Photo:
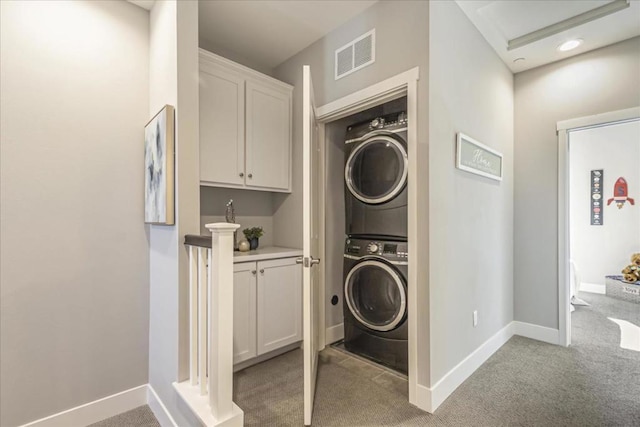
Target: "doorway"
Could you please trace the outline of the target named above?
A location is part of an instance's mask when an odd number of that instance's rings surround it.
[[[615,345],[623,348],[627,347],[640,352],[640,311],[635,304],[640,304],[640,284],[628,283],[621,271],[632,262],[632,254],[640,252],[640,200],[637,195],[640,187],[640,107],[572,120],[558,123],[559,149],[559,320],[560,344],[567,346],[572,343],[572,331],[576,344],[599,343],[603,346]],[[638,333],[637,345],[625,342]]]
[[[315,117],[317,121],[319,140],[321,140],[319,158],[326,159],[326,141],[325,136],[328,124],[363,111],[374,106],[405,96],[407,100],[407,108],[408,130],[407,134],[408,158],[408,232],[409,252],[419,257],[414,237],[417,229],[416,196],[415,186],[410,185],[417,179],[415,153],[417,142],[417,91],[418,69],[416,68],[315,109]],[[409,264],[407,276],[408,299],[407,308],[409,313],[408,322],[408,381],[409,401],[417,404],[418,353],[417,344],[417,315],[411,315],[417,312],[417,288],[415,267]],[[326,297],[318,300],[318,308],[321,314],[320,329],[317,336],[304,337],[319,341],[318,346],[311,346],[313,354],[304,354],[305,362],[310,359],[310,366],[317,366],[313,361],[318,359],[317,350],[322,350],[331,338],[332,330],[326,328],[325,316],[328,302]],[[320,243],[322,256],[326,259],[327,255],[326,240],[326,220],[324,215],[320,215],[319,231],[322,238]],[[320,286],[319,295],[327,296],[326,278],[331,272],[323,262],[320,272]],[[327,199],[327,189],[325,184],[321,189],[319,197],[319,211],[324,212]],[[315,384],[316,369],[305,373],[305,383]],[[326,183],[324,160],[314,175],[322,177],[322,181]],[[310,410],[305,397],[305,424],[310,421]],[[311,407],[313,404],[313,391],[311,391]],[[422,355],[424,360],[428,360],[428,355]],[[308,140],[314,140],[312,135]]]

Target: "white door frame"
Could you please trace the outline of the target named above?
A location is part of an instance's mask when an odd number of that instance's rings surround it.
[[[640,118],[640,107],[626,109],[557,122],[558,146],[558,281],[559,325],[559,345],[566,346],[571,345],[571,329],[569,279],[569,259],[570,255],[569,226],[569,133],[577,130],[622,122]]]
[[[324,159],[324,124],[353,114],[383,103],[407,95],[408,134],[407,139],[408,155],[408,251],[411,255],[411,259],[415,261],[426,258],[422,253],[426,250],[418,245],[417,226],[417,123],[418,119],[417,108],[417,83],[419,79],[419,66],[317,108],[317,119],[320,124],[321,159]],[[408,368],[409,402],[418,406],[417,384],[418,370],[429,370],[426,364],[418,364],[418,360],[429,360],[429,354],[418,354],[418,336],[428,335],[428,331],[418,331],[418,303],[417,298],[418,290],[416,262],[410,262],[408,268],[408,318],[409,337],[408,342]],[[326,180],[322,169],[323,184],[320,197],[323,206],[326,195]],[[324,281],[326,274],[321,272],[321,294],[324,295],[326,287]],[[324,322],[321,330],[320,349],[325,345]],[[321,298],[320,317],[324,316],[326,298]],[[325,230],[324,215],[320,215],[320,229],[323,235]],[[325,250],[324,239],[321,239],[321,251]],[[322,253],[326,260],[327,255]]]

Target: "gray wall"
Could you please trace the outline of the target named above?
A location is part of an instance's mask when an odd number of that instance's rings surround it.
[[[420,66],[420,79],[418,83],[418,144],[415,154],[419,164],[426,164],[428,160],[427,130],[428,120],[428,83],[429,3],[422,1],[380,1],[354,18],[274,69],[274,77],[294,85],[293,102],[293,192],[289,195],[274,195],[274,233],[276,246],[302,247],[302,98],[302,65],[311,65],[316,106],[320,106],[362,89],[415,67]],[[334,50],[372,29],[376,28],[376,63],[334,82]],[[418,290],[419,306],[425,309],[415,313],[424,335],[419,336],[417,345],[421,354],[429,354],[428,295],[428,273],[429,259],[415,259],[418,267],[417,280],[420,286]],[[422,212],[428,212],[428,168],[420,168],[418,172],[418,181],[408,185],[415,185],[418,191],[417,209]],[[429,384],[428,359],[419,361],[423,369],[419,370],[418,383],[425,385]],[[418,221],[418,240],[428,241],[428,221]]]
[[[489,338],[513,320],[513,190],[514,186],[513,163],[513,77],[510,71],[454,2],[431,2],[430,16],[429,129],[429,172],[430,276],[432,385]],[[503,181],[499,182],[455,169],[456,132],[462,132],[503,153]],[[472,313],[478,310],[479,324],[473,328]]]
[[[252,69],[273,77],[273,69],[264,66],[251,59],[241,55],[234,51],[226,48],[210,40],[200,37],[199,42],[199,47],[245,66]]]
[[[556,125],[558,121],[640,106],[640,37],[518,74],[515,78],[515,162],[517,166],[515,176],[515,314],[516,320],[558,329],[558,221],[557,217],[558,171],[557,167],[558,155]]]
[[[330,327],[343,323],[343,258],[345,239],[345,214],[344,191],[344,139],[346,127],[353,122],[346,118],[328,124],[325,128],[325,151],[326,170],[325,231],[325,239],[326,255],[324,260],[326,273],[325,282],[325,326]],[[338,295],[339,303],[334,306],[330,302],[333,295]]]
[[[235,222],[241,225],[237,235],[238,242],[244,238],[242,229],[259,226],[263,228],[264,234],[260,239],[260,247],[272,246],[274,241],[273,224],[273,195],[269,192],[221,188],[200,186],[200,197],[201,214],[200,223],[200,234],[208,236],[212,234],[204,226],[209,223],[220,222],[225,222],[226,204],[231,198],[234,202],[235,214]]]
[[[149,271],[148,244],[143,215],[143,127],[148,118],[148,79],[149,27],[147,11],[126,2],[1,2],[0,6],[1,24],[0,86],[1,170],[0,310],[1,316],[0,372],[1,384],[0,425],[9,427],[35,420],[148,382]]]
[[[199,234],[199,188],[198,83],[197,2],[166,0],[156,2],[150,13],[150,36],[149,73],[150,92],[147,116],[151,117],[167,103],[176,106],[176,169],[175,176],[176,198],[176,226],[150,226],[150,266],[149,382],[180,427],[199,424],[192,412],[179,397],[172,386],[173,382],[188,379],[188,261],[183,239],[185,234]]]

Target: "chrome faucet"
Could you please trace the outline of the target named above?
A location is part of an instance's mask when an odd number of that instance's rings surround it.
[[[233,199],[231,199],[227,202],[226,206],[225,215],[225,219],[227,223],[234,223],[235,225],[235,210],[233,204]],[[233,246],[234,250],[238,250],[237,237],[237,231],[234,231]]]

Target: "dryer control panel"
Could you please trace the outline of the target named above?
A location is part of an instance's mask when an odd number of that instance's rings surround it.
[[[393,261],[406,261],[408,258],[408,247],[407,242],[374,240],[353,238],[346,239],[344,255],[358,258],[368,256],[378,256]]]
[[[358,140],[369,133],[375,130],[383,130],[391,132],[398,132],[407,129],[408,120],[406,112],[402,111],[402,112],[376,117],[365,122],[361,122],[348,127],[346,135],[346,143]]]

